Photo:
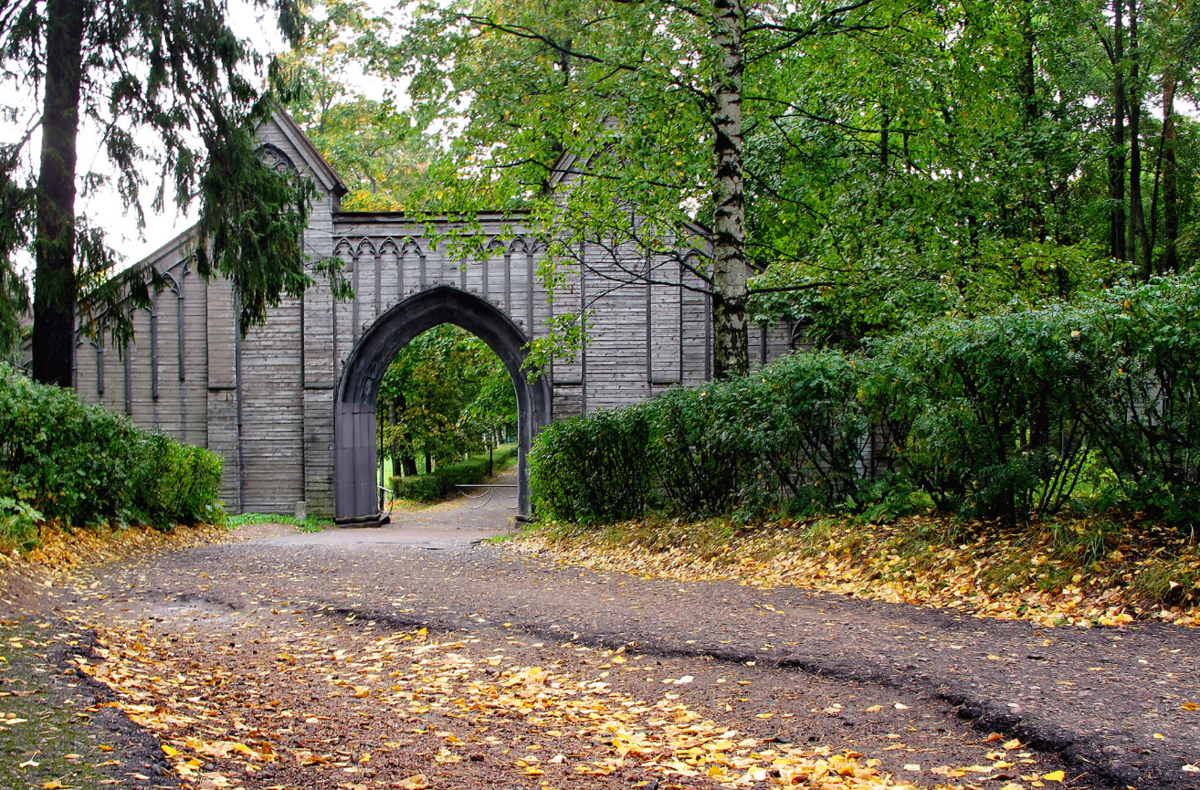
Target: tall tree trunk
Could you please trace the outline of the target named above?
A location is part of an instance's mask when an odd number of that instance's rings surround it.
[[[1164,76],[1163,87],[1163,119],[1162,142],[1164,205],[1164,234],[1165,238],[1163,267],[1166,272],[1174,272],[1178,270],[1177,240],[1179,233],[1179,197],[1176,176],[1176,126],[1174,118],[1174,101],[1176,86],[1176,80],[1172,70],[1168,69]]]
[[[881,169],[885,179],[888,173],[889,163],[890,131],[890,119],[887,105],[883,100],[880,103],[881,125],[880,136],[880,157]]]
[[[719,379],[732,375],[745,375],[749,369],[745,226],[742,107],[742,88],[744,69],[742,34],[744,11],[741,0],[713,0],[713,38],[723,54],[714,83],[711,122],[714,130],[713,229],[713,265],[712,304],[714,377]]]
[[[77,144],[82,73],[82,44],[86,4],[80,0],[48,0],[46,7],[45,47],[46,68],[36,226],[34,322],[32,338],[32,376],[39,382],[71,387],[74,358],[74,322],[76,291],[74,263]]]
[[[1130,79],[1128,103],[1128,114],[1130,138],[1129,194],[1130,198],[1129,231],[1131,244],[1130,257],[1135,266],[1140,266],[1143,279],[1149,279],[1152,273],[1152,256],[1144,216],[1141,187],[1141,170],[1140,120],[1142,98],[1140,80],[1140,56],[1138,36],[1138,18],[1139,12],[1137,0],[1130,0],[1129,38],[1130,50]]]
[[[1028,189],[1032,190],[1032,194],[1028,193],[1025,201],[1029,219],[1029,232],[1032,237],[1043,243],[1046,237],[1045,220],[1038,191],[1044,166],[1044,152],[1039,137],[1038,123],[1040,116],[1036,93],[1035,48],[1036,40],[1033,28],[1031,2],[1026,2],[1021,15],[1022,39],[1022,60],[1019,87],[1022,104],[1022,122],[1027,147],[1035,172],[1028,182]]]
[[[1117,260],[1126,260],[1125,170],[1126,166],[1124,121],[1125,117],[1124,38],[1123,20],[1125,0],[1113,0],[1114,30],[1113,60],[1114,70],[1114,96],[1111,150],[1109,157],[1109,174],[1110,178],[1109,195],[1112,206],[1110,221],[1110,255]]]

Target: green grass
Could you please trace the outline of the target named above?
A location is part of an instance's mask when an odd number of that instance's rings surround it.
[[[52,689],[58,670],[46,663],[45,656],[51,645],[51,636],[29,622],[4,621],[0,626],[0,679],[7,694],[0,698],[0,786],[13,789],[50,787],[56,781],[63,787],[98,787],[113,780],[113,775],[103,768],[113,755],[99,749],[109,735],[102,728],[91,725],[88,713],[63,706]]]
[[[310,516],[302,520],[289,515],[254,513],[245,513],[228,517],[227,522],[230,529],[252,524],[283,524],[297,527],[301,532],[320,532],[325,528],[333,525],[333,521]]]

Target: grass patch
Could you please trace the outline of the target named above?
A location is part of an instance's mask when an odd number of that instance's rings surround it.
[[[34,787],[93,787],[112,782],[112,775],[103,768],[112,755],[101,750],[103,730],[99,732],[70,707],[61,705],[47,686],[56,670],[46,663],[46,650],[52,646],[47,633],[26,622],[0,621],[0,677],[6,692],[0,699],[0,786],[11,788]]]
[[[692,580],[724,578],[765,586],[793,585],[891,601],[958,610],[982,616],[1030,619],[1046,625],[1118,625],[1136,620],[1155,620],[1200,626],[1200,546],[1194,536],[1162,523],[1107,517],[1057,519],[1014,527],[1003,522],[914,515],[888,524],[870,524],[858,519],[830,517],[747,525],[724,519],[693,521],[644,519],[597,527],[552,523],[532,527],[514,546],[518,550],[536,549],[587,566]]]
[[[293,516],[278,514],[245,513],[227,517],[227,525],[233,529],[252,524],[281,524],[297,527],[301,532],[310,533],[320,532],[334,523],[330,520],[310,516],[304,519],[298,519]]]

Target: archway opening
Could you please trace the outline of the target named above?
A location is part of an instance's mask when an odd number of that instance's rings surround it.
[[[382,377],[377,400],[377,445],[380,492],[395,491],[403,498],[426,500],[442,496],[456,483],[479,484],[481,475],[490,478],[516,456],[518,425],[516,386],[496,353],[476,336],[453,324],[443,324],[419,335],[395,356]],[[515,500],[516,490],[508,491]]]
[[[517,450],[518,520],[530,516],[528,489],[527,453],[535,433],[549,422],[551,398],[546,377],[536,376],[524,368],[528,340],[520,328],[497,307],[471,294],[450,286],[440,286],[412,295],[384,313],[366,329],[345,360],[336,390],[334,423],[335,453],[334,483],[335,497],[335,522],[346,525],[380,523],[378,455],[379,437],[377,411],[380,386],[392,360],[419,335],[444,324],[456,325],[475,336],[493,351],[512,381],[517,408]]]

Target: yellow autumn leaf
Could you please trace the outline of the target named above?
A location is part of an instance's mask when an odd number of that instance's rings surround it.
[[[162,744],[161,748],[164,754],[168,757],[174,757],[178,755],[179,751],[173,747],[168,744]]]
[[[1046,781],[1061,782],[1065,780],[1065,774],[1062,770],[1058,770],[1043,775],[1041,780]]]
[[[398,783],[398,787],[403,788],[403,790],[424,790],[429,787],[427,780],[424,774],[417,774],[402,780]]]
[[[1191,712],[1195,711],[1200,708],[1200,706],[1193,702],[1189,701],[1185,701],[1181,706],[1182,709],[1186,711]]]

